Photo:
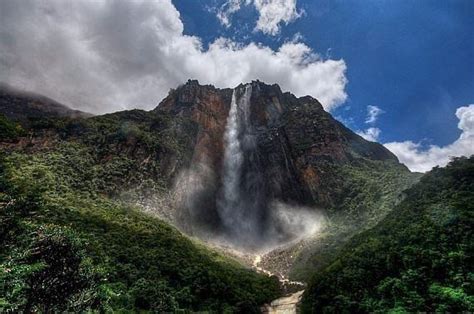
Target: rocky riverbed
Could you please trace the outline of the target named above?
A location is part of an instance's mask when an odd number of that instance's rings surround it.
[[[298,313],[298,309],[304,290],[301,290],[294,293],[284,297],[277,299],[273,301],[269,304],[264,305],[261,309],[262,313],[277,314],[293,314]]]

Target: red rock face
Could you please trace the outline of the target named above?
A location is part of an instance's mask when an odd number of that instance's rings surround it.
[[[174,190],[177,186],[181,188],[180,196],[182,205],[176,205],[178,219],[191,226],[206,226],[206,236],[211,231],[219,234],[234,221],[243,220],[250,228],[238,230],[238,237],[245,233],[264,231],[266,226],[274,222],[271,232],[279,232],[281,225],[274,223],[276,209],[271,203],[331,207],[344,193],[340,187],[344,179],[338,171],[344,165],[355,165],[363,159],[398,161],[396,157],[379,144],[366,141],[346,128],[327,113],[316,99],[308,96],[298,98],[289,93],[283,93],[278,85],[268,85],[257,81],[231,89],[219,89],[209,85],[201,85],[196,81],[188,81],[185,85],[171,91],[155,110],[148,112],[137,110],[119,112],[102,117],[72,120],[67,126],[48,135],[35,130],[35,136],[10,145],[44,149],[53,148],[57,142],[65,139],[82,141],[96,152],[108,152],[104,154],[97,153],[97,160],[105,163],[113,161],[114,156],[125,155],[133,161],[141,176],[133,182],[146,178],[157,179]],[[239,124],[239,132],[232,133],[239,149],[231,152],[239,161],[237,167],[224,163],[226,147],[224,140],[233,92],[238,100],[235,113]],[[36,105],[28,107],[30,116],[49,117],[50,106],[38,109]],[[0,111],[9,112],[11,99],[30,101],[0,94]],[[95,135],[103,130],[110,132],[98,142]],[[223,180],[224,175],[230,178],[228,169],[239,169],[232,175],[233,180]],[[222,188],[231,181],[232,190]],[[225,201],[234,201],[229,195],[237,195],[235,203]],[[233,219],[232,212],[241,215]],[[230,216],[231,223],[223,220]],[[255,234],[252,239],[263,235]],[[251,218],[247,221],[240,217]]]
[[[174,115],[181,116],[189,118],[198,125],[198,131],[196,135],[193,151],[192,162],[197,163],[204,162],[209,164],[218,169],[222,161],[223,151],[223,136],[225,129],[232,91],[230,90],[220,90],[210,86],[201,86],[195,81],[189,81],[187,84],[172,92],[165,98],[155,110],[168,112]]]
[[[250,83],[252,88],[249,111],[250,132],[256,143],[255,148],[247,153],[243,171],[257,172],[262,182],[259,188],[263,190],[267,198],[306,204],[331,205],[333,198],[338,166],[355,162],[361,158],[397,161],[396,157],[381,145],[365,141],[330,116],[316,99],[308,96],[298,98],[289,93],[283,93],[278,85],[269,85],[255,81]],[[224,146],[224,136],[233,90],[229,89],[219,89],[209,85],[201,85],[196,81],[190,81],[171,92],[152,113],[120,112],[113,114],[125,123],[127,119],[145,121],[153,118],[153,113],[163,113],[163,117],[167,122],[156,128],[150,125],[150,130],[160,132],[167,131],[179,140],[179,153],[174,152],[171,146],[165,151],[149,151],[146,145],[139,145],[133,136],[129,136],[126,143],[104,143],[110,146],[115,144],[114,150],[118,153],[123,153],[141,161],[153,159],[160,164],[159,172],[170,183],[183,167],[204,163],[211,168],[218,186],[223,166]],[[38,96],[26,95],[0,87],[0,112],[13,119],[21,113],[21,118],[34,117],[52,117],[75,116],[76,112],[52,101]],[[39,134],[46,139],[41,142],[35,138],[27,141],[37,147],[51,146],[50,136]],[[81,134],[80,130],[71,136],[80,138]],[[42,102],[43,106],[38,107],[38,102]],[[244,89],[242,84],[237,91]]]
[[[396,157],[379,144],[367,142],[335,120],[327,113],[316,99],[308,96],[298,98],[289,93],[283,93],[278,85],[267,85],[255,80],[252,84],[252,92],[250,104],[250,122],[252,126],[252,133],[257,140],[257,146],[251,157],[244,167],[257,169],[264,178],[266,198],[300,203],[327,206],[332,204],[332,191],[329,191],[334,175],[334,168],[359,158],[396,161]],[[197,124],[198,130],[195,136],[192,151],[192,163],[207,162],[217,175],[221,173],[224,148],[224,135],[233,91],[229,89],[218,89],[208,85],[201,85],[196,81],[189,81],[184,85],[171,92],[155,110],[162,111],[178,116],[189,118]]]

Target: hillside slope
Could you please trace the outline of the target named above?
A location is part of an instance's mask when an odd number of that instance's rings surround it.
[[[0,123],[1,136],[0,147],[5,155],[3,193],[5,213],[1,223],[12,224],[13,232],[1,254],[3,269],[11,269],[12,260],[21,267],[7,274],[9,282],[18,282],[20,294],[10,295],[17,286],[3,286],[3,307],[47,309],[58,306],[58,299],[46,302],[40,297],[30,295],[32,281],[36,273],[49,278],[42,265],[49,262],[41,256],[22,259],[20,253],[34,251],[46,241],[50,245],[70,246],[76,257],[76,280],[90,282],[87,289],[74,290],[67,296],[69,309],[108,307],[112,309],[162,309],[156,300],[169,300],[170,308],[199,309],[253,308],[278,294],[276,282],[246,270],[222,258],[197,245],[156,217],[174,225],[189,235],[197,235],[211,241],[224,234],[245,250],[266,248],[295,239],[301,231],[298,224],[290,231],[273,219],[282,206],[285,210],[283,218],[308,224],[301,212],[325,216],[329,222],[317,239],[302,246],[293,244],[264,259],[261,266],[278,274],[282,271],[304,281],[314,272],[331,262],[341,247],[355,235],[379,222],[401,198],[399,193],[418,179],[397,158],[380,144],[366,141],[345,127],[324,110],[316,99],[284,93],[278,86],[255,81],[233,89],[219,89],[190,80],[167,96],[154,111],[132,110],[91,117],[51,116],[31,120],[5,114]],[[233,97],[239,100],[238,117],[246,125],[240,133],[241,145],[252,144],[243,153],[239,186],[252,215],[241,215],[246,219],[254,215],[257,222],[250,232],[226,233],[225,217],[219,209],[224,182],[225,133]],[[146,299],[137,298],[136,289],[145,289]],[[28,200],[32,192],[33,202],[25,204],[11,200]],[[105,284],[97,278],[105,278],[114,284]],[[248,97],[244,104],[241,100],[246,92]],[[75,306],[78,297],[85,302]],[[169,246],[177,255],[170,254]]]
[[[60,151],[38,153],[34,155],[17,152],[0,156],[0,311],[32,311],[47,312],[51,311],[120,310],[150,310],[156,312],[174,311],[178,309],[223,311],[230,310],[254,311],[261,304],[279,296],[278,280],[254,272],[197,243],[193,242],[162,221],[126,204],[99,195],[93,185],[83,192],[75,186],[76,174],[66,167],[70,155]]]
[[[474,223],[474,157],[456,159],[445,168],[436,168],[422,178],[420,182],[406,192],[406,198],[384,219],[373,228],[360,234],[350,241],[332,263],[317,274],[312,280],[303,298],[303,310],[308,313],[315,312],[331,313],[336,312],[458,312],[474,310],[474,241],[472,227]]]
[[[126,310],[174,311],[179,309],[197,311],[257,311],[260,305],[280,295],[277,279],[261,275],[185,236],[155,215],[170,220],[168,200],[174,177],[189,157],[185,153],[186,135],[177,136],[176,129],[185,128],[191,135],[196,126],[192,121],[164,113],[158,114],[135,110],[94,117],[49,114],[50,106],[36,102],[34,114],[10,100],[18,96],[14,93],[0,96],[7,105],[0,107],[3,117],[0,121],[1,132],[0,215],[0,311],[49,311]],[[9,107],[14,107],[18,114],[10,115]],[[143,213],[150,206],[154,215]]]
[[[2,126],[9,138],[2,146],[6,152],[17,151],[30,155],[57,153],[65,158],[53,160],[56,174],[76,190],[94,195],[98,194],[139,206],[146,211],[154,213],[174,224],[187,233],[211,239],[223,233],[223,217],[218,207],[222,191],[226,125],[234,91],[230,89],[220,89],[191,80],[171,92],[154,111],[132,110],[92,117],[58,117],[38,119],[32,124],[10,116],[0,119],[0,131]],[[278,244],[293,239],[300,228],[288,231],[277,225],[273,227],[276,203],[297,217],[301,208],[326,216],[331,223],[324,236],[296,251],[292,249],[272,256],[269,264],[264,257],[262,266],[278,274],[282,268],[286,274],[292,268],[292,276],[300,281],[329,261],[341,245],[355,234],[379,221],[399,199],[399,193],[417,179],[396,157],[380,144],[368,142],[345,127],[324,110],[318,101],[310,97],[296,97],[290,93],[281,91],[278,85],[268,85],[258,81],[236,87],[235,93],[240,95],[250,87],[246,129],[240,137],[251,139],[254,144],[244,154],[241,176],[243,193],[258,213],[258,230],[271,230],[252,236],[251,240],[236,243],[255,243],[257,249],[270,241]],[[7,95],[3,98],[6,103],[12,96]],[[252,234],[239,230],[238,234]]]

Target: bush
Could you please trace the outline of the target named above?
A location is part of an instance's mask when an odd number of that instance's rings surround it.
[[[4,283],[0,290],[4,302],[0,309],[8,311],[34,312],[81,311],[97,305],[93,291],[100,281],[100,273],[95,270],[85,256],[81,243],[73,232],[64,228],[49,226],[39,228],[28,233],[29,245],[25,246],[21,245],[12,250],[6,260],[0,264],[0,280]]]
[[[7,118],[4,114],[0,114],[0,141],[11,141],[16,139],[20,136],[24,136],[26,133],[20,124],[15,123]]]

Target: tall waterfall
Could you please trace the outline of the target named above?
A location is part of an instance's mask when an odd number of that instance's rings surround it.
[[[321,216],[313,210],[293,205],[283,203],[273,198],[268,181],[268,173],[265,173],[265,160],[257,144],[257,134],[261,134],[254,125],[251,115],[251,105],[252,85],[248,84],[234,89],[224,135],[224,155],[220,191],[217,196],[217,211],[220,221],[221,235],[229,244],[246,249],[257,250],[274,247],[312,233],[321,226]]]
[[[247,196],[242,194],[245,192],[242,188],[242,173],[245,157],[244,155],[246,143],[246,132],[249,125],[249,117],[250,99],[252,91],[252,87],[249,83],[246,87],[242,95],[239,95],[239,89],[234,89],[232,97],[231,104],[224,136],[224,142],[225,146],[222,182],[222,192],[218,202],[218,212],[224,227],[228,233],[232,233],[234,237],[242,233],[255,232],[254,223],[251,216],[247,216],[248,212],[244,201]]]
[[[276,112],[275,98],[269,97],[269,92],[257,82],[247,84],[238,86],[233,91],[225,128],[222,137],[224,149],[221,165],[217,169],[215,163],[207,163],[205,159],[194,163],[179,174],[175,183],[173,199],[176,205],[175,217],[178,224],[185,232],[238,250],[251,251],[260,253],[305,237],[314,233],[324,225],[325,219],[320,210],[300,205],[296,199],[282,191],[281,182],[286,182],[282,176],[292,175],[288,165],[292,160],[282,142],[287,136],[278,137],[285,132],[284,121],[270,120],[280,113]],[[281,172],[277,167],[283,167]]]

